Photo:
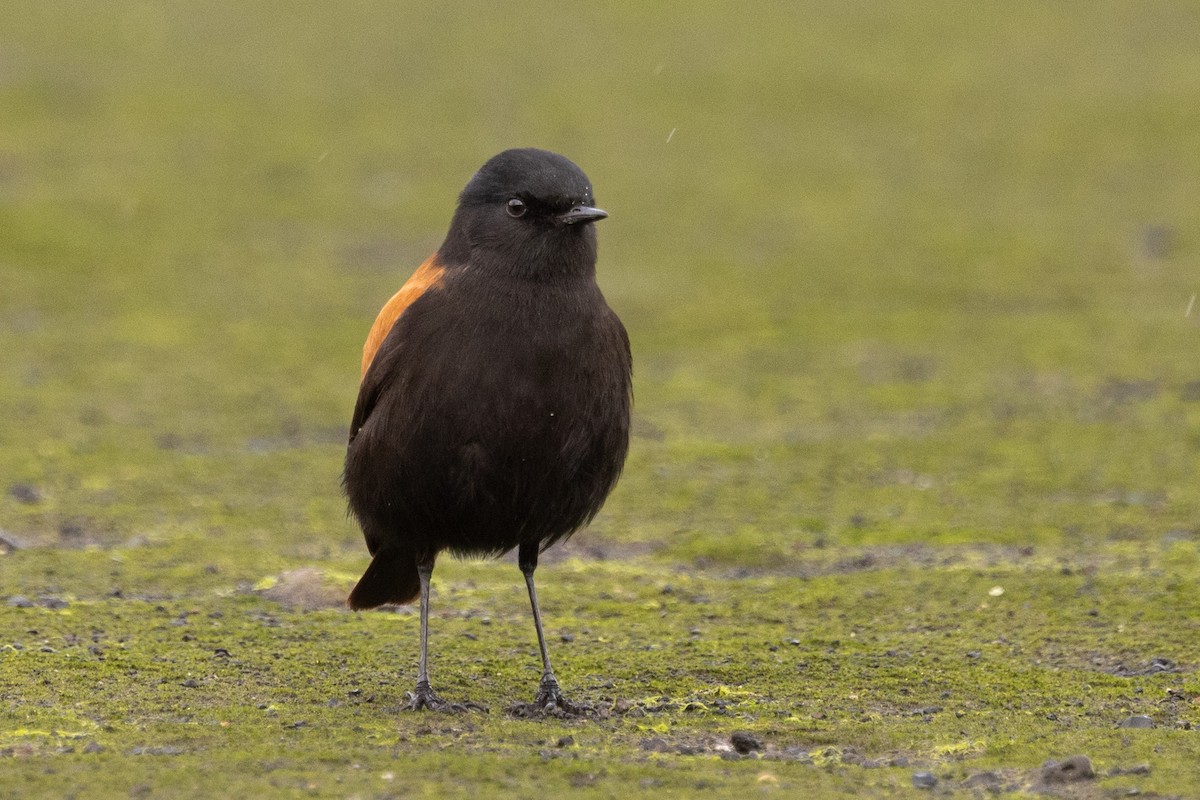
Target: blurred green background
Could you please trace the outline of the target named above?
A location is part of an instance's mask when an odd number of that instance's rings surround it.
[[[1165,535],[1196,537],[1199,373],[1194,356],[1200,308],[1187,316],[1196,281],[1200,129],[1200,11],[1187,3],[1097,3],[1027,4],[966,10],[955,4],[858,3],[760,4],[738,12],[721,4],[474,7],[403,4],[8,4],[0,47],[1,400],[0,475],[37,491],[41,501],[0,500],[3,528],[24,543],[117,543],[194,534],[231,537],[291,558],[359,548],[337,489],[342,443],[356,388],[357,350],[377,308],[440,241],[462,184],[485,158],[511,145],[561,150],[587,169],[613,219],[601,226],[601,282],[634,338],[638,434],[626,476],[588,542],[639,545],[666,556],[776,565],[814,543],[968,542],[1091,546],[1115,536],[1155,544]]]
[[[475,4],[228,2],[0,2],[0,535],[14,550],[0,559],[0,596],[207,598],[298,567],[317,566],[342,587],[367,563],[359,532],[347,517],[338,484],[362,341],[378,308],[443,238],[460,187],[490,155],[511,146],[559,150],[585,168],[611,218],[600,225],[600,284],[630,331],[635,357],[636,435],[623,479],[596,523],[560,550],[562,557],[627,561],[644,582],[666,574],[807,577],[832,570],[1020,563],[1100,569],[1200,561],[1200,361],[1200,277],[1200,4],[1169,0],[979,4],[920,2]]]

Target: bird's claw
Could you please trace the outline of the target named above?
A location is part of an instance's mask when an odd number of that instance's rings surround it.
[[[406,701],[405,710],[414,711],[427,710],[446,713],[459,713],[473,711],[487,712],[487,707],[470,701],[459,703],[447,701],[434,692],[428,682],[420,681],[413,691],[406,694]]]
[[[521,717],[542,717],[577,718],[591,715],[594,710],[590,705],[573,702],[564,697],[557,681],[553,675],[547,675],[542,678],[537,695],[532,703],[513,705],[509,710],[513,715]]]

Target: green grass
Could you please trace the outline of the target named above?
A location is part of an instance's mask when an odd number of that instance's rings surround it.
[[[970,796],[989,771],[1002,792],[1036,787],[1044,760],[1089,754],[1098,782],[1050,791],[1190,795],[1200,791],[1196,643],[1200,637],[1200,369],[1197,365],[1200,150],[1200,9],[1187,2],[1009,3],[995,8],[938,2],[454,6],[352,2],[320,10],[283,3],[6,2],[0,5],[0,537],[17,547],[0,557],[0,596],[33,603],[0,606],[0,753],[6,785],[21,796],[192,796],[220,789],[235,796],[664,795],[761,791],[914,796],[913,771],[933,771],[942,790]],[[612,218],[601,224],[601,283],[634,341],[637,432],[623,479],[601,516],[538,571],[557,668],[568,691],[613,713],[586,722],[516,720],[503,710],[535,689],[537,658],[519,574],[512,563],[441,563],[435,576],[433,678],[444,695],[487,703],[489,715],[420,716],[397,711],[415,673],[415,616],[331,609],[368,560],[337,487],[362,340],[377,308],[440,241],[462,184],[490,154],[520,144],[555,148],[582,164]],[[726,744],[735,730],[752,731],[766,746],[760,757],[733,760]],[[1155,730],[1116,729],[1123,717],[1152,715]]]

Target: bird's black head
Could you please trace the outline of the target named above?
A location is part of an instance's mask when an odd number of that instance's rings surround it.
[[[485,163],[464,188],[448,236],[438,253],[443,264],[468,264],[483,269],[534,278],[594,274],[596,254],[596,235],[592,223],[608,216],[595,206],[591,183],[579,167],[561,155],[542,150],[527,148],[503,151]]]

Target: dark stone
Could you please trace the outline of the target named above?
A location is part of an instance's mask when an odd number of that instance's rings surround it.
[[[936,776],[930,772],[921,771],[913,773],[911,778],[912,784],[915,788],[926,789],[932,789],[936,787],[938,780]]]
[[[745,755],[757,751],[761,751],[763,748],[761,741],[751,734],[743,731],[736,731],[731,736],[731,743],[737,753]]]
[[[167,756],[180,755],[185,752],[183,748],[175,746],[136,746],[129,751],[131,755],[139,756],[144,755],[163,755]]]
[[[999,773],[992,771],[985,771],[972,774],[961,783],[964,788],[981,788],[989,790],[999,790],[1002,784],[1002,779]]]
[[[1045,783],[1065,783],[1093,779],[1095,774],[1089,758],[1082,755],[1075,755],[1060,762],[1049,761],[1043,766],[1042,779]]]
[[[662,753],[669,752],[671,748],[668,742],[663,737],[653,737],[651,738],[642,740],[638,745],[645,751]]]
[[[68,520],[61,523],[58,528],[59,535],[63,541],[74,543],[79,543],[84,539],[86,532],[84,525],[79,520]]]
[[[19,502],[32,505],[41,502],[42,498],[42,494],[37,487],[26,484],[15,484],[10,487],[8,492],[10,496]]]
[[[1124,775],[1147,775],[1151,773],[1151,768],[1149,764],[1144,763],[1128,767],[1113,767],[1106,774],[1110,777]]]

